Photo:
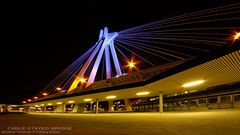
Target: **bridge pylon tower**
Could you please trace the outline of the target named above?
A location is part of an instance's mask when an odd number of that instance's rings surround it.
[[[95,80],[96,75],[99,68],[100,63],[103,58],[105,59],[106,74],[106,78],[108,79],[112,77],[113,73],[112,75],[113,68],[111,66],[111,62],[110,57],[112,57],[113,62],[116,72],[117,76],[121,76],[123,74],[121,69],[120,67],[120,63],[118,59],[114,45],[114,40],[118,35],[118,33],[116,32],[108,33],[108,28],[106,27],[103,28],[105,29],[101,29],[99,34],[99,38],[95,45],[96,45],[95,49],[92,52],[86,61],[71,85],[68,91],[69,92],[76,88],[80,82],[82,78],[87,78],[86,84],[84,87],[87,87],[92,84]],[[85,75],[88,68],[88,71],[90,67],[90,75],[87,77]],[[93,66],[89,66],[92,64],[93,64]]]

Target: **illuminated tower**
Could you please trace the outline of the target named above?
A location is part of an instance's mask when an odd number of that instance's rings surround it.
[[[108,28],[106,27],[102,30],[100,30],[99,39],[96,44],[96,46],[92,53],[90,55],[87,60],[84,64],[77,76],[70,87],[68,91],[69,92],[76,88],[81,81],[85,76],[84,76],[87,69],[90,68],[91,63],[93,63],[93,67],[92,65],[90,70],[90,74],[86,82],[86,87],[87,87],[94,82],[97,72],[99,68],[100,63],[102,58],[105,58],[106,76],[107,80],[108,79],[112,77],[112,73],[111,62],[110,57],[112,57],[114,65],[117,75],[118,76],[122,75],[122,73],[119,62],[114,45],[114,40],[118,35],[118,33],[116,32],[108,33]]]

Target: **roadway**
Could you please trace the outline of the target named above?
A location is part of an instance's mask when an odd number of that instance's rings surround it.
[[[79,134],[90,135],[103,135],[101,134],[110,135],[126,135],[130,134],[147,135],[202,135],[239,135],[240,129],[240,109],[222,109],[218,110],[212,110],[201,112],[184,112],[144,113],[113,113],[91,114],[70,114],[42,113],[20,114],[0,114],[0,129],[1,133],[9,131],[14,131],[18,130],[35,132],[35,134],[42,134],[39,132],[47,132],[54,131],[55,134],[70,134],[70,135],[74,134],[79,135]],[[35,129],[29,129],[34,127]]]

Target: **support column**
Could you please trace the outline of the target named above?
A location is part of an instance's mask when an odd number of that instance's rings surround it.
[[[9,112],[9,107],[7,103],[5,106],[5,112]]]
[[[159,112],[162,113],[163,111],[163,92],[161,90],[159,93]]]
[[[2,112],[8,112],[8,105],[6,104],[2,106]]]
[[[206,99],[206,104],[207,110],[209,107],[209,102],[207,97]]]
[[[41,112],[46,112],[46,105],[45,105],[41,108],[43,108],[43,111]]]
[[[118,75],[122,75],[122,73],[119,62],[116,52],[114,45],[114,41],[112,40],[110,44],[110,48],[112,55],[112,59],[113,57],[114,64],[117,74]],[[116,37],[116,34],[115,35]]]
[[[106,75],[107,79],[110,79],[112,77],[111,64],[109,50],[109,46],[106,46],[105,49],[105,59],[106,71]]]
[[[199,103],[199,99],[197,99],[196,101],[196,105],[198,108]]]
[[[217,96],[217,99],[218,109],[220,109],[221,100],[221,96]]]
[[[85,103],[81,103],[79,104],[75,104],[73,109],[72,112],[77,113],[82,113],[86,110],[84,110],[86,105]]]
[[[234,108],[234,96],[232,95],[230,95],[230,101],[232,106],[230,107]]]
[[[132,111],[132,109],[129,99],[124,99],[125,106],[127,111]]]
[[[98,111],[99,101],[97,97],[96,102],[95,113],[98,114]]]
[[[60,105],[56,105],[56,109],[55,107],[54,112],[58,113],[62,113],[63,111],[63,105],[62,104]]]
[[[172,106],[173,112],[175,110],[174,107],[174,98],[172,101]]]
[[[84,76],[85,73],[91,62],[92,60],[93,62],[93,60],[100,48],[103,41],[101,40],[100,40],[97,42],[97,46],[96,47],[87,60],[81,69],[76,78],[71,85],[68,91],[69,92],[76,88],[79,82],[80,82],[80,78]],[[100,33],[102,33],[101,31]]]
[[[31,106],[29,106],[28,111],[31,112],[32,112]]]
[[[62,106],[62,113],[65,113],[66,104],[63,103]]]
[[[108,111],[112,112],[113,110],[114,112],[113,101],[114,100],[110,100],[109,102],[108,100]]]

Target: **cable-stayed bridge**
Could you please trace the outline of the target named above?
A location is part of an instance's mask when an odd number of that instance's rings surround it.
[[[181,66],[197,60],[207,62],[202,59],[209,60],[226,55],[226,58],[233,56],[232,71],[226,72],[229,77],[225,82],[239,81],[239,77],[233,74],[239,74],[238,66],[239,56],[237,52],[228,56],[229,50],[237,50],[239,35],[238,31],[240,28],[240,3],[234,4],[185,14],[160,20],[150,23],[120,31],[116,32],[109,32],[107,26],[100,30],[99,37],[96,43],[87,51],[61,73],[40,92],[31,99],[30,103],[34,100],[37,102],[53,99],[59,97],[69,97],[72,95],[90,94],[94,91],[105,92],[105,89],[111,89],[113,87],[118,87],[122,89],[138,87],[149,84],[153,90],[157,90],[154,95],[159,92],[157,89],[166,89],[172,85],[165,86],[165,84],[153,86],[156,76],[163,74],[169,70],[178,67],[186,70],[191,67],[185,68]],[[169,94],[179,91],[185,91],[185,89],[178,88],[177,85],[181,86],[184,81],[172,81],[172,84],[174,90],[170,90]],[[205,77],[198,73],[206,74],[209,67],[215,67],[211,65],[207,68],[206,64],[200,73],[190,72],[198,75],[200,79]],[[223,81],[215,78],[218,83],[213,82],[206,86],[198,89],[223,84]],[[230,59],[228,60],[224,58],[225,61],[217,61],[219,67],[222,63],[228,63]],[[190,80],[195,77],[189,77],[190,79],[186,79],[187,75],[183,75],[184,79]],[[134,93],[137,92],[137,89],[133,89]],[[214,75],[217,76],[217,71]],[[198,64],[202,63],[194,62]],[[128,94],[123,92],[122,94]],[[219,69],[219,74],[221,69]]]

